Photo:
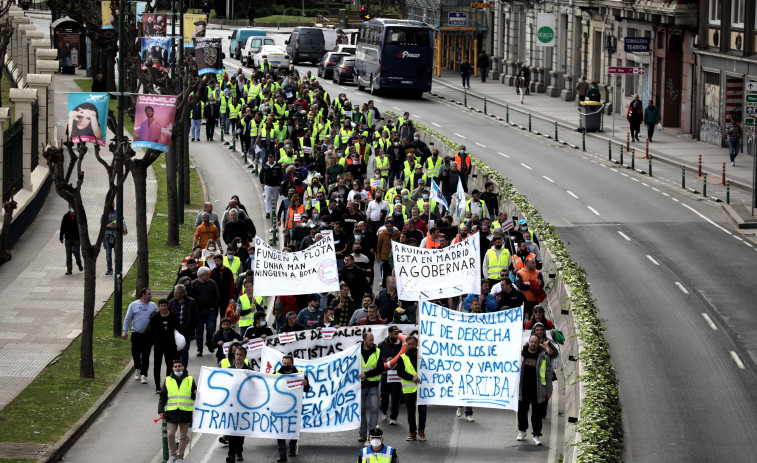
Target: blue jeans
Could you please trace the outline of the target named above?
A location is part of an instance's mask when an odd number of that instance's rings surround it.
[[[216,328],[217,311],[210,309],[212,310],[200,310],[199,312],[198,323],[195,334],[198,354],[203,352],[203,326],[205,330],[208,343],[212,338]]]
[[[740,140],[737,139],[733,140],[729,139],[728,142],[730,161],[733,162],[739,153],[739,146]]]
[[[470,86],[470,75],[468,74],[461,74],[462,80],[462,84],[463,88],[466,88]]]
[[[111,272],[113,270],[112,255],[115,248],[115,237],[113,237],[113,244],[109,239],[111,235],[106,234],[103,240],[103,244],[105,251],[107,271]]]
[[[377,387],[361,388],[361,422],[359,432],[362,435],[366,435],[370,429],[374,429],[377,425],[378,421],[379,401],[379,388]]]
[[[200,132],[202,121],[201,119],[191,119],[190,121],[191,125],[190,132],[190,137],[193,138],[200,139]]]
[[[220,127],[223,132],[227,134],[229,133],[229,121],[227,115],[222,113],[220,116]]]

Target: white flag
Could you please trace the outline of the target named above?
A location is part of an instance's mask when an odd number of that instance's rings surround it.
[[[466,194],[460,177],[459,176],[456,194],[457,200],[457,217],[460,218],[461,214],[464,218],[465,214],[465,210]]]
[[[441,191],[438,185],[432,177],[431,180],[431,189],[430,198],[431,200],[444,205],[445,210],[450,210],[449,205],[444,197],[441,193]]]

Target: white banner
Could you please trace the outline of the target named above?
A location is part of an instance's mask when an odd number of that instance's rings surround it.
[[[301,432],[324,433],[358,429],[360,425],[361,380],[357,377],[361,373],[360,352],[361,345],[356,345],[340,353],[313,360],[296,359],[295,367],[304,373],[309,382],[310,390],[303,393],[302,423]],[[273,373],[280,368],[284,353],[268,347],[263,347],[261,363],[263,373]]]
[[[197,394],[194,406],[192,426],[193,432],[263,438],[297,439],[300,431],[303,390],[302,385],[302,375],[270,375],[248,370],[214,368],[203,366],[197,386]]]
[[[323,292],[339,291],[339,277],[333,240],[333,236],[327,236],[305,250],[298,252],[284,252],[274,249],[257,235],[255,239],[254,286],[254,296],[273,296],[296,295]]]
[[[475,234],[460,242],[441,249],[429,249],[407,246],[397,242],[392,242],[393,248],[394,270],[397,282],[398,296],[400,300],[415,301],[422,299],[434,299],[464,295],[470,293],[480,294],[481,267],[480,256],[480,239],[479,234]]]
[[[554,47],[555,43],[555,17],[553,13],[539,13],[537,16],[537,38],[536,42],[537,46],[550,47]]]
[[[458,406],[471,406],[517,410],[519,390],[521,341],[522,337],[522,307],[499,312],[476,314],[451,311],[447,308],[424,301],[421,305],[420,314],[419,391],[419,403]]]

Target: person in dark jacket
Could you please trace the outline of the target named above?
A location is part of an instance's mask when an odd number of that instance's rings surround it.
[[[272,153],[267,156],[268,162],[264,164],[261,169],[260,179],[261,183],[264,187],[266,212],[266,218],[270,218],[271,211],[275,209],[279,194],[279,188],[283,178],[283,170],[281,165],[275,161],[275,155]]]
[[[252,339],[262,338],[263,339],[274,334],[271,328],[267,326],[266,316],[266,312],[256,312],[254,316],[254,321],[252,326],[247,329],[243,336],[243,341],[246,342]]]
[[[490,65],[490,61],[488,56],[483,49],[478,57],[477,62],[477,66],[481,75],[481,79],[482,83],[485,83],[487,70]]]
[[[179,332],[184,336],[186,341],[185,346],[181,353],[181,359],[183,364],[187,367],[189,348],[198,323],[199,313],[199,309],[195,300],[187,295],[187,287],[181,283],[174,286],[173,297],[168,303],[170,311],[177,314],[179,321]]]
[[[153,338],[154,348],[154,362],[153,371],[156,389],[156,393],[160,393],[161,377],[161,367],[164,362],[166,366],[166,376],[170,375],[173,360],[176,356],[176,347],[174,331],[179,329],[179,322],[178,315],[170,311],[168,301],[162,298],[158,303],[158,311],[152,314],[150,320],[149,331]]]
[[[80,237],[74,208],[70,208],[68,212],[63,216],[60,228],[59,238],[61,243],[65,244],[66,256],[66,264],[67,268],[66,275],[72,275],[72,254],[76,259],[77,265],[80,271],[83,271],[83,267],[80,254]]]
[[[158,409],[158,413],[167,423],[167,435],[169,443],[169,451],[173,461],[183,460],[187,439],[187,432],[192,422],[193,406],[196,395],[197,387],[193,377],[189,375],[180,359],[174,359],[172,365],[173,373],[167,377],[161,388]],[[169,386],[171,389],[171,395],[181,395],[182,385],[186,388],[186,381],[188,381],[191,400],[183,399],[169,399]],[[178,428],[180,434],[178,450],[175,444],[176,440],[175,434]]]
[[[381,377],[380,390],[381,395],[380,400],[381,406],[382,420],[389,419],[389,424],[393,425],[397,424],[399,409],[400,398],[402,391],[401,383],[397,382],[387,382],[387,372],[383,372]],[[388,329],[388,335],[378,346],[381,353],[382,363],[392,359],[399,354],[402,346],[402,342],[398,336],[400,332],[398,326],[390,326]],[[390,406],[390,395],[391,397],[391,409]]]
[[[198,271],[198,279],[192,282],[192,292],[199,310],[198,323],[195,332],[195,337],[197,346],[197,356],[201,358],[203,351],[203,328],[205,328],[207,338],[205,342],[209,342],[215,332],[217,315],[220,305],[220,299],[219,290],[215,282],[210,278],[211,274],[211,270],[207,267],[201,267]]]
[[[216,347],[216,357],[219,363],[224,359],[223,349],[223,344],[234,341],[242,341],[242,336],[231,328],[231,319],[227,317],[221,318],[220,328],[214,335],[210,343],[211,344]]]
[[[462,85],[464,89],[470,89],[470,75],[474,72],[467,60],[462,62],[459,68],[462,80]]]
[[[282,366],[274,373],[276,374],[287,375],[298,374],[302,372],[294,366],[294,360],[292,354],[286,354],[282,359]],[[277,443],[280,457],[277,461],[279,463],[287,461],[287,443],[285,439],[277,439]],[[291,439],[289,442],[289,456],[296,456],[297,452],[297,439]],[[307,378],[307,374],[305,372],[303,383],[303,392],[305,393],[310,392],[311,389]]]
[[[247,14],[248,22],[248,26],[252,27],[254,24],[256,13],[255,9],[252,3],[251,3],[248,9]]]
[[[219,297],[219,301],[218,303],[221,310],[225,311],[229,302],[234,296],[234,278],[231,270],[224,266],[224,258],[221,254],[214,257],[215,265],[211,273],[211,278],[215,283],[218,290]],[[212,352],[214,347],[210,347]]]
[[[367,282],[364,271],[359,267],[355,265],[354,256],[348,253],[344,258],[344,264],[338,271],[340,281],[344,282],[349,288],[352,299],[359,300],[362,298],[366,291]]]
[[[103,92],[107,92],[107,82],[104,78],[103,74],[99,74],[93,79],[92,88],[92,93]]]
[[[636,94],[628,109],[627,115],[627,119],[630,125],[631,141],[640,141],[639,136],[641,124],[643,120],[643,116],[644,110],[643,105],[638,94]]]
[[[217,121],[219,117],[219,106],[217,100],[212,96],[208,100],[208,102],[205,106],[204,117],[206,121],[206,140],[213,141],[214,134],[214,130],[216,126]]]
[[[225,461],[228,463],[235,463],[243,460],[242,453],[243,453],[244,437],[242,436],[227,436],[227,440],[229,445],[227,457]],[[240,346],[233,351],[234,357],[228,368],[233,369],[252,370],[252,368],[247,360],[247,349],[242,346]]]
[[[405,440],[412,441],[417,439],[421,441],[426,441],[425,429],[427,409],[426,405],[417,405],[418,417],[418,421],[416,422],[417,385],[421,381],[417,374],[418,368],[418,339],[414,336],[408,336],[406,340],[407,346],[407,351],[402,356],[397,364],[397,374],[405,383],[401,385],[404,395],[408,418],[409,430],[409,437]],[[411,365],[413,371],[409,371],[406,364],[406,359]],[[412,387],[409,382],[416,383],[415,390],[411,391]],[[408,387],[408,393],[404,391],[406,383]]]

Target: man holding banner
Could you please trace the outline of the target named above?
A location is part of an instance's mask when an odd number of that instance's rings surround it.
[[[406,339],[407,347],[407,352],[401,355],[400,360],[397,366],[397,374],[401,381],[402,390],[405,400],[408,418],[409,430],[409,435],[406,440],[413,441],[417,439],[421,441],[426,441],[425,429],[427,410],[427,405],[417,405],[418,416],[418,420],[416,424],[416,406],[418,397],[417,390],[417,384],[421,382],[417,372],[418,366],[418,339],[414,336],[410,336]]]
[[[534,445],[542,446],[540,439],[544,412],[543,408],[551,396],[553,389],[552,381],[553,375],[553,367],[547,351],[542,347],[538,335],[532,334],[529,338],[528,344],[523,347],[521,354],[521,375],[518,405],[517,419],[519,431],[517,437],[518,442],[525,440],[528,427],[528,411],[531,406],[531,420]]]

